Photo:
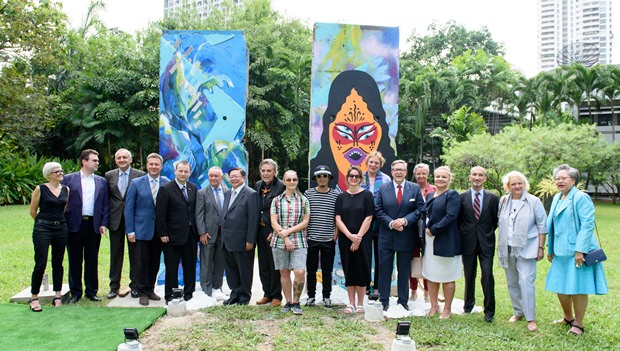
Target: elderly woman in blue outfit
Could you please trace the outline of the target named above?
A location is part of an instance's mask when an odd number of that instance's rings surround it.
[[[575,186],[579,179],[579,171],[565,164],[554,169],[553,176],[560,193],[554,197],[548,217],[548,234],[549,238],[548,259],[551,263],[546,282],[546,290],[557,293],[564,315],[563,319],[559,319],[553,323],[570,326],[569,333],[576,335],[582,335],[584,331],[583,319],[587,308],[589,294],[603,295],[608,292],[607,285],[602,263],[589,266],[584,265],[584,255],[599,246],[593,233],[594,229],[594,206],[592,201],[586,193],[577,190]]]
[[[544,248],[547,230],[547,216],[543,205],[537,197],[528,193],[530,186],[525,176],[516,170],[505,175],[502,179],[504,189],[509,193],[500,199],[498,234],[498,259],[500,264],[505,270],[507,285],[513,308],[513,313],[508,322],[513,323],[525,318],[528,323],[526,328],[532,332],[537,331],[535,289],[536,265],[544,256]]]

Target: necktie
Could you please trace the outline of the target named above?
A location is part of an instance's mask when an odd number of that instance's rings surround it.
[[[231,196],[229,204],[229,209],[233,203],[235,199],[237,194],[235,190],[232,190],[231,192]]]
[[[474,200],[474,204],[473,204],[475,216],[476,220],[478,220],[480,216],[481,209],[480,196],[479,198],[480,194],[479,192],[476,192]]]
[[[403,186],[399,185],[396,187],[398,188],[397,195],[397,199],[398,205],[400,205],[402,201],[402,187]]]
[[[151,190],[154,204],[155,202],[156,204],[156,199],[158,191],[159,186],[158,185],[158,181],[155,179],[151,179]]]
[[[218,212],[221,212],[222,208],[223,209],[219,191],[220,191],[220,188],[215,188],[214,195],[216,202],[218,210]]]
[[[119,185],[118,185],[121,196],[125,197],[124,196],[127,188],[127,175],[125,172],[121,172],[120,174]]]
[[[186,201],[188,200],[188,197],[187,190],[186,186],[183,186],[182,188],[182,192],[184,196]]]

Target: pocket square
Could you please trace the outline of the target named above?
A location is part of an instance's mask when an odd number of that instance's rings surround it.
[[[417,200],[415,198],[411,198],[410,200],[409,198],[409,202],[414,202]]]

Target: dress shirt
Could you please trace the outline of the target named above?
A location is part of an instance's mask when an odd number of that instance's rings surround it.
[[[473,206],[475,200],[475,196],[477,192],[479,193],[480,209],[482,211],[483,204],[484,190],[483,188],[478,191],[477,191],[472,188],[470,188],[471,192],[471,202]]]
[[[94,216],[95,189],[95,183],[94,174],[87,175],[80,171],[82,192],[82,216]]]

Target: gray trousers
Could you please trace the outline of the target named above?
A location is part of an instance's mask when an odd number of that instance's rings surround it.
[[[536,259],[527,259],[520,257],[510,257],[510,246],[509,248],[508,267],[505,268],[506,279],[509,293],[513,308],[513,314],[516,316],[523,316],[528,321],[536,320],[535,282],[536,274]]]
[[[225,268],[225,264],[223,248],[223,242],[221,238],[221,233],[219,233],[216,241],[210,240],[208,245],[199,244],[200,248],[200,271],[199,275],[201,288],[205,294],[212,296],[212,289],[222,289],[223,277]]]

